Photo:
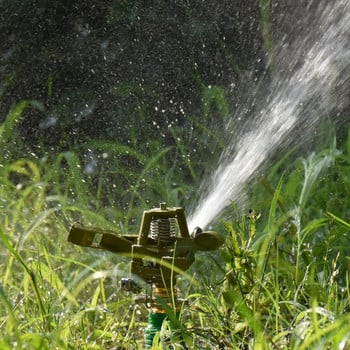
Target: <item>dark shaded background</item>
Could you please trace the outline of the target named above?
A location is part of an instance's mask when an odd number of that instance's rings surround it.
[[[20,1],[0,1],[0,121],[4,119],[12,106],[23,99],[35,99],[44,105],[44,111],[26,110],[19,128],[20,134],[34,149],[38,143],[60,150],[96,137],[130,143],[131,138],[143,140],[163,129],[164,139],[171,143],[171,138],[167,137],[167,127],[174,124],[188,128],[195,117],[200,121],[203,101],[203,86],[221,86],[234,97],[230,100],[233,106],[237,103],[243,76],[253,80],[264,72],[266,63],[259,2],[251,0],[197,1],[65,1],[34,0]]]

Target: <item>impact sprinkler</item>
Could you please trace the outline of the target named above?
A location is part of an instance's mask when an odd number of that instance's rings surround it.
[[[131,276],[135,276],[136,280],[132,277],[121,279],[121,286],[124,290],[135,293],[141,292],[141,288],[136,281],[139,278],[152,286],[152,295],[134,298],[136,303],[144,303],[149,309],[148,325],[145,331],[145,349],[151,349],[154,336],[160,329],[170,307],[177,315],[183,302],[179,297],[178,289],[176,287],[176,278],[179,273],[188,269],[193,262],[196,251],[210,251],[218,249],[224,242],[223,236],[213,231],[202,231],[198,226],[190,236],[183,209],[179,207],[168,208],[166,203],[161,203],[159,208],[144,211],[138,236],[134,235],[120,235],[113,232],[94,228],[87,228],[77,224],[73,225],[68,236],[68,241],[80,246],[107,250],[119,254],[131,257]]]

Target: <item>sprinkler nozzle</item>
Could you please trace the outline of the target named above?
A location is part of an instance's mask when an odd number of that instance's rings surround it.
[[[203,232],[203,230],[198,226],[196,227],[195,227],[191,235],[193,237],[195,237]]]

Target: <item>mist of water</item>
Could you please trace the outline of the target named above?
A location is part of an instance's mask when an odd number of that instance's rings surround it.
[[[278,147],[296,142],[301,144],[322,117],[340,108],[342,103],[348,103],[345,91],[349,85],[350,67],[350,0],[336,0],[328,3],[322,2],[317,9],[313,9],[301,19],[297,17],[291,19],[295,21],[295,26],[301,28],[300,35],[296,36],[292,34],[282,39],[275,52],[276,64],[275,76],[268,83],[262,82],[259,89],[252,90],[252,94],[261,94],[261,87],[268,92],[259,104],[258,113],[254,116],[253,121],[249,117],[249,123],[242,128],[238,141],[230,144],[221,156],[218,167],[211,177],[203,182],[201,189],[201,195],[195,211],[189,217],[189,228],[192,229],[196,226],[207,227],[232,201],[239,202],[243,195],[245,186],[249,183],[257,172]],[[240,114],[244,113],[242,108],[237,111],[232,120],[239,118]],[[233,128],[230,123],[227,128]],[[253,96],[249,101],[255,100]]]

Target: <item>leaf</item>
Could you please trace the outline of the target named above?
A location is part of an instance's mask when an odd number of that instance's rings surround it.
[[[47,314],[45,306],[36,281],[36,277],[34,273],[28,266],[24,261],[21,256],[18,252],[11,244],[7,237],[0,228],[0,238],[4,243],[6,247],[15,258],[22,266],[29,276],[32,284],[33,289],[37,299],[38,304],[42,314],[42,316],[44,323],[44,327],[50,329],[50,323],[48,319],[49,314]]]
[[[75,305],[75,306],[79,306],[79,304],[77,300],[76,299],[65,286],[61,279],[60,279],[58,275],[54,270],[49,268],[47,265],[40,261],[34,261],[36,260],[32,261],[32,265],[35,266],[35,270],[40,271],[40,274],[42,278],[48,282],[61,298],[65,298]]]
[[[327,211],[326,213],[325,211],[325,215],[336,222],[342,225],[348,229],[350,229],[350,223],[347,222],[333,214]]]
[[[5,144],[11,140],[15,135],[14,130],[16,125],[21,117],[24,110],[30,105],[36,109],[43,110],[43,106],[39,102],[31,100],[23,100],[15,105],[10,111],[7,116],[4,122],[0,126],[0,145]]]
[[[257,269],[256,271],[262,283],[265,272],[267,265],[268,260],[270,255],[271,245],[275,237],[277,231],[275,221],[276,223],[276,213],[278,202],[280,195],[284,178],[283,174],[279,182],[274,194],[270,207],[267,226],[266,230],[267,232],[262,240],[261,246],[259,252],[257,262]]]

